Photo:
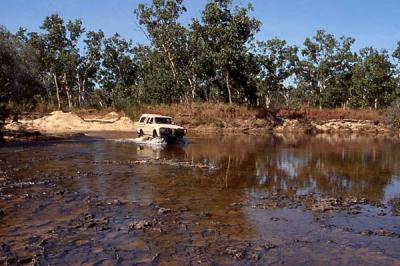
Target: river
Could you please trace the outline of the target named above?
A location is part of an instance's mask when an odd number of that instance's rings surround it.
[[[128,134],[99,134],[58,141],[5,144],[0,149],[0,261],[11,264],[64,264],[129,265],[136,264],[185,265],[189,264],[218,265],[242,264],[259,265],[271,264],[382,265],[400,265],[400,141],[388,137],[319,135],[309,136],[192,135],[179,145],[151,145],[134,143]]]

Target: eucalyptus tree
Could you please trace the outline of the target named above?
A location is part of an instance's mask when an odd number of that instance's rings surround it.
[[[354,55],[351,51],[351,46],[356,41],[352,38],[341,37],[338,41],[333,34],[329,34],[320,29],[312,39],[307,38],[304,43],[304,48],[301,50],[302,58],[299,65],[298,73],[299,87],[310,91],[311,99],[313,104],[322,108],[323,106],[332,107],[339,105],[344,99],[332,101],[332,97],[339,95],[346,96],[349,84],[344,81],[350,79],[351,68],[354,63],[355,59]]]
[[[358,55],[352,51],[352,46],[355,42],[355,39],[350,37],[343,37],[339,38],[339,39],[334,58],[333,73],[334,77],[332,82],[326,91],[323,96],[322,102],[325,107],[337,107],[341,106],[346,109],[349,104],[352,71],[353,68],[357,62]]]
[[[394,67],[390,60],[386,50],[378,51],[371,47],[367,47],[360,50],[359,55],[359,59],[352,72],[351,95],[351,103],[353,107],[375,108],[387,106],[393,99],[395,95],[396,84],[394,76]]]
[[[69,109],[73,104],[73,90],[75,83],[76,72],[79,61],[79,50],[77,46],[79,39],[84,31],[81,20],[69,21],[65,24],[63,19],[57,14],[53,14],[53,15],[46,17],[41,27],[45,32],[42,37],[44,47],[43,62],[48,75],[52,76],[56,93],[58,108],[61,109],[62,105],[62,98],[61,89],[63,89],[66,95]]]
[[[144,27],[144,31],[153,46],[163,59],[165,63],[165,67],[161,67],[170,71],[172,79],[174,83],[172,88],[165,87],[165,90],[172,89],[176,95],[185,96],[187,102],[188,100],[185,89],[187,81],[193,92],[194,90],[194,81],[188,70],[188,66],[190,58],[186,52],[188,51],[188,30],[180,24],[179,19],[181,15],[187,10],[183,5],[183,0],[153,0],[151,5],[139,4],[135,11],[139,24]]]
[[[30,45],[26,43],[27,38],[25,30],[20,30],[15,34],[10,33],[6,28],[0,25],[0,140],[3,139],[1,131],[3,126],[4,120],[11,114],[17,114],[20,110],[20,106],[27,107],[32,106],[36,96],[43,93],[43,85],[37,77],[37,71],[36,69],[38,60],[35,52]]]
[[[88,93],[93,91],[95,85],[99,80],[99,73],[100,69],[103,50],[103,42],[104,34],[101,30],[97,32],[93,31],[89,31],[86,35],[86,39],[84,41],[85,46],[84,51],[84,55],[79,57],[79,63],[77,67],[76,75],[76,79],[78,90],[78,101],[79,105],[84,105]]]
[[[174,88],[175,82],[171,77],[170,71],[165,71],[165,62],[163,58],[159,56],[159,53],[150,46],[138,45],[134,50],[137,66],[138,79],[137,80],[137,89],[135,95],[137,102],[151,104],[166,103],[168,104],[173,102],[176,96],[174,90],[165,88]]]
[[[247,97],[244,95],[240,95],[240,80],[235,80],[234,72],[239,73],[244,66],[243,64],[246,60],[250,47],[255,35],[259,30],[261,23],[254,18],[249,16],[249,12],[252,10],[252,6],[242,7],[232,7],[232,0],[212,0],[207,3],[205,8],[202,13],[201,22],[195,22],[202,36],[202,41],[206,48],[207,55],[211,58],[217,79],[222,81],[226,90],[220,92],[230,105],[233,101],[236,92],[236,99]]]
[[[393,57],[394,58],[399,61],[398,63],[400,63],[400,41],[397,43],[397,46],[392,55]]]
[[[263,42],[258,42],[258,54],[257,58],[260,69],[258,76],[258,94],[265,99],[266,107],[269,109],[273,96],[282,96],[285,100],[287,106],[289,103],[290,92],[293,87],[290,83],[294,80],[294,76],[299,59],[297,54],[299,49],[295,46],[291,46],[287,45],[286,41],[277,39],[276,38]]]
[[[188,44],[187,56],[191,58],[189,66],[189,70],[194,78],[196,87],[192,92],[192,98],[198,97],[197,98],[202,101],[206,101],[219,100],[219,95],[222,88],[220,80],[218,79],[217,72],[217,68],[213,59],[210,55],[208,40],[204,38],[204,28],[200,21],[194,19],[190,25],[189,33],[190,32]]]
[[[11,33],[4,27],[0,25],[0,60],[1,64],[0,71],[0,103],[4,104],[8,102],[12,102],[19,103],[32,100],[33,96],[42,92],[42,85],[36,76],[36,69],[37,59],[35,54],[31,47],[26,42],[26,37],[24,31],[18,31],[15,35]]]
[[[100,73],[101,77],[99,81],[100,84],[107,94],[109,103],[116,104],[124,98],[132,96],[133,90],[136,84],[137,74],[137,66],[133,54],[133,50],[131,41],[127,41],[118,34],[114,34],[112,37],[104,39]]]
[[[395,50],[392,55],[392,56],[396,62],[396,64],[394,65],[396,73],[395,74],[397,82],[396,95],[398,98],[400,95],[400,41],[399,41]]]

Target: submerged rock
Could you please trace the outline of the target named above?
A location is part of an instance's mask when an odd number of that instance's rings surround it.
[[[166,214],[171,212],[172,210],[168,208],[159,208],[158,211],[159,214]]]
[[[276,245],[272,243],[268,242],[264,244],[263,247],[267,250],[273,249],[276,248]]]
[[[245,257],[245,252],[231,247],[227,247],[229,248],[226,248],[225,253],[229,255],[230,255],[236,259],[241,259]]]
[[[129,225],[129,229],[132,230],[143,230],[147,228],[149,228],[153,226],[153,222],[151,221],[146,220],[143,220],[139,221],[135,221]]]
[[[336,209],[339,203],[339,200],[335,198],[324,198],[319,201],[313,204],[311,208],[313,210],[311,211],[321,212],[325,212],[330,211]]]

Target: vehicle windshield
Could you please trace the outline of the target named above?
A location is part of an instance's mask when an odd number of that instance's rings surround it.
[[[172,124],[172,119],[170,118],[159,117],[155,117],[155,123],[158,124]]]

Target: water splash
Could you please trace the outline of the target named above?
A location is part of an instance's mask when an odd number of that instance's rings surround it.
[[[113,141],[121,143],[132,143],[148,145],[153,146],[163,146],[167,144],[164,139],[156,137],[157,138],[147,137],[140,137],[136,138],[130,138],[114,139]]]

